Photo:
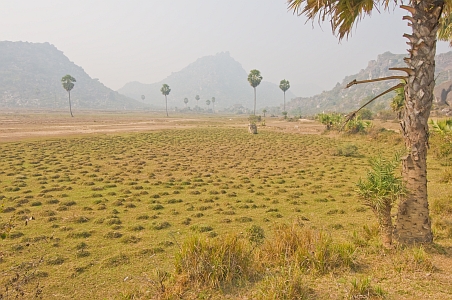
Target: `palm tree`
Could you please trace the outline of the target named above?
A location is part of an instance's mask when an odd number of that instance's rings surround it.
[[[215,97],[214,98],[213,96],[211,101],[213,105],[213,113],[215,113],[214,105],[216,100]]]
[[[166,112],[167,117],[168,117],[167,100],[167,94],[168,96],[171,90],[169,86],[170,85],[164,84],[163,83],[161,90],[160,88],[161,93],[165,96]]]
[[[392,235],[393,228],[391,215],[391,211],[396,201],[405,194],[405,187],[402,179],[394,174],[399,164],[400,157],[397,153],[393,160],[387,160],[380,156],[374,157],[369,160],[371,167],[367,174],[367,178],[364,180],[360,179],[357,185],[358,189],[357,191],[360,197],[363,201],[365,205],[370,207],[376,216],[380,227],[380,232],[382,239],[383,245],[389,249],[392,245]]]
[[[254,69],[252,70],[251,70],[249,75],[248,76],[248,80],[251,86],[253,87],[254,91],[254,115],[256,115],[256,88],[261,82],[263,78],[258,70]]]
[[[410,47],[408,56],[404,60],[408,67],[392,69],[404,72],[404,76],[391,76],[377,80],[402,79],[407,83],[401,83],[386,91],[390,91],[400,87],[404,88],[405,101],[400,116],[400,121],[407,154],[402,160],[402,177],[406,183],[407,193],[399,205],[395,230],[395,237],[399,242],[407,244],[416,243],[431,243],[433,239],[427,197],[427,171],[428,123],[433,97],[436,44],[437,39],[450,41],[452,34],[452,6],[450,1],[420,0],[408,1],[407,5],[403,4],[399,6],[411,15],[402,18],[408,21],[413,34],[404,34]],[[349,36],[356,21],[360,20],[366,15],[371,15],[377,3],[387,11],[390,7],[390,3],[398,4],[398,0],[390,1],[383,0],[377,1],[355,1],[335,0],[329,1],[287,0],[289,8],[299,15],[303,14],[313,21],[316,19],[329,21],[334,32],[340,40]],[[369,80],[359,82],[355,80],[348,85],[373,81]]]
[[[65,75],[61,80],[63,88],[68,92],[69,101],[70,111],[71,117],[73,117],[71,106],[70,93],[74,86],[74,82],[77,80],[70,75]]]
[[[264,118],[267,112],[266,108],[265,110],[264,108],[263,111],[262,111],[264,116]]]
[[[142,102],[143,101],[145,100],[145,95],[141,95]]]
[[[200,100],[200,96],[198,94],[197,96],[196,94],[195,99],[197,102],[197,107],[198,105],[198,101]]]
[[[208,98],[206,101],[206,105],[209,107],[211,103],[211,102]]]
[[[283,80],[280,81],[280,85],[279,86],[282,91],[283,91],[284,95],[284,102],[283,111],[286,112],[285,105],[285,92],[290,88],[290,84],[288,80],[283,79]]]
[[[184,102],[187,108],[188,100],[189,102],[188,98],[184,98]]]

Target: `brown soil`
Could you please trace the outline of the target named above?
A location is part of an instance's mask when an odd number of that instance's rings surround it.
[[[125,113],[111,112],[81,113],[73,117],[61,112],[0,112],[0,142],[7,142],[46,137],[58,137],[72,135],[125,133],[126,132],[142,132],[167,129],[178,129],[215,126],[242,127],[247,131],[248,125],[247,116],[239,117],[235,115],[189,115],[177,115],[167,118],[155,113]],[[321,134],[324,130],[324,126],[312,120],[300,120],[296,122],[289,122],[276,118],[265,118],[265,126],[258,125],[258,130],[273,130],[306,134]]]

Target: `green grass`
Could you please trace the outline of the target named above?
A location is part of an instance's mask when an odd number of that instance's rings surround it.
[[[378,237],[361,228],[371,228],[376,222],[371,211],[365,209],[355,193],[356,182],[366,174],[368,157],[380,153],[388,158],[403,146],[389,139],[375,143],[364,137],[333,137],[326,135],[303,135],[260,128],[258,135],[251,135],[244,129],[204,125],[198,128],[165,130],[143,133],[96,135],[0,143],[0,202],[4,206],[0,215],[0,226],[14,225],[6,239],[0,241],[0,269],[5,270],[1,279],[0,295],[18,270],[48,275],[34,276],[20,287],[29,298],[36,293],[36,283],[41,285],[43,298],[50,299],[64,295],[76,298],[116,299],[123,295],[138,298],[150,298],[149,291],[188,287],[180,282],[194,277],[199,284],[205,274],[197,269],[190,269],[197,257],[187,255],[186,243],[192,243],[192,248],[202,242],[214,263],[209,264],[212,275],[206,279],[208,283],[186,293],[195,298],[207,292],[222,298],[223,293],[231,293],[231,297],[250,296],[256,298],[290,298],[300,292],[306,300],[312,297],[326,298],[330,295],[339,298],[371,291],[366,282],[356,282],[351,293],[350,284],[354,278],[377,278],[384,292],[395,297],[421,297],[429,292],[446,299],[452,290],[451,284],[436,286],[442,277],[412,276],[413,272],[444,273],[450,266],[434,266],[432,256],[450,261],[452,228],[450,216],[443,213],[452,206],[444,196],[452,194],[451,185],[437,180],[443,170],[434,159],[429,160],[431,177],[430,196],[436,237],[444,251],[399,249],[396,254],[387,254],[378,242]],[[266,240],[222,249],[239,255],[232,260],[221,261],[212,249],[221,248],[233,233],[246,239],[251,228]],[[267,265],[253,265],[255,269],[250,269],[250,262],[245,260],[246,269],[235,269],[230,265],[251,253],[258,253]],[[358,155],[337,155],[336,150],[350,144]],[[407,275],[409,282],[397,289],[400,276]],[[282,235],[288,238],[277,245],[269,242]],[[303,233],[286,230],[293,224],[302,229]],[[348,287],[341,287],[340,275],[346,279]],[[172,276],[157,277],[158,270]],[[277,249],[272,255],[264,249]],[[254,273],[267,269],[259,277]],[[216,290],[229,284],[227,290]],[[388,257],[399,257],[396,262]]]

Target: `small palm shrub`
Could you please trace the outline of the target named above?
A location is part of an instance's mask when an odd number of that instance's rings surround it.
[[[447,166],[451,165],[452,161],[452,119],[448,119],[439,121],[430,120],[430,126],[432,130],[431,145],[432,145],[431,150],[434,156],[441,161],[442,164]]]
[[[357,116],[346,123],[344,127],[344,131],[347,133],[352,134],[366,133],[366,130],[371,127],[371,122],[369,121],[363,121],[361,117]]]
[[[332,113],[328,114],[326,113],[323,113],[316,115],[315,119],[326,126],[326,130],[338,130],[340,129],[344,119],[343,115],[342,115],[338,113]]]
[[[379,156],[371,158],[369,161],[370,165],[366,179],[360,179],[357,185],[357,191],[364,204],[370,207],[376,216],[379,222],[383,245],[386,247],[391,247],[392,243],[392,234],[393,228],[391,216],[391,211],[393,206],[396,201],[405,194],[405,187],[401,177],[395,176],[394,171],[399,165],[399,155],[396,155],[394,159],[388,160],[379,155]]]

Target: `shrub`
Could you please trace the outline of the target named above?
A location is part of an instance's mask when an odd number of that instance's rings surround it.
[[[315,119],[317,120],[326,126],[326,130],[339,130],[341,127],[342,122],[343,124],[343,115],[342,115],[338,113],[331,113],[329,114],[323,113],[316,115]]]
[[[357,146],[353,144],[345,144],[336,148],[336,152],[333,154],[337,156],[354,157],[358,157],[359,155]]]
[[[371,127],[371,122],[362,120],[361,117],[358,116],[350,120],[345,124],[344,129],[345,132],[351,134],[355,134],[366,133],[367,128]]]
[[[372,111],[366,108],[362,108],[364,109],[361,109],[359,113],[359,118],[360,116],[362,120],[371,120],[373,119],[373,115]]]

